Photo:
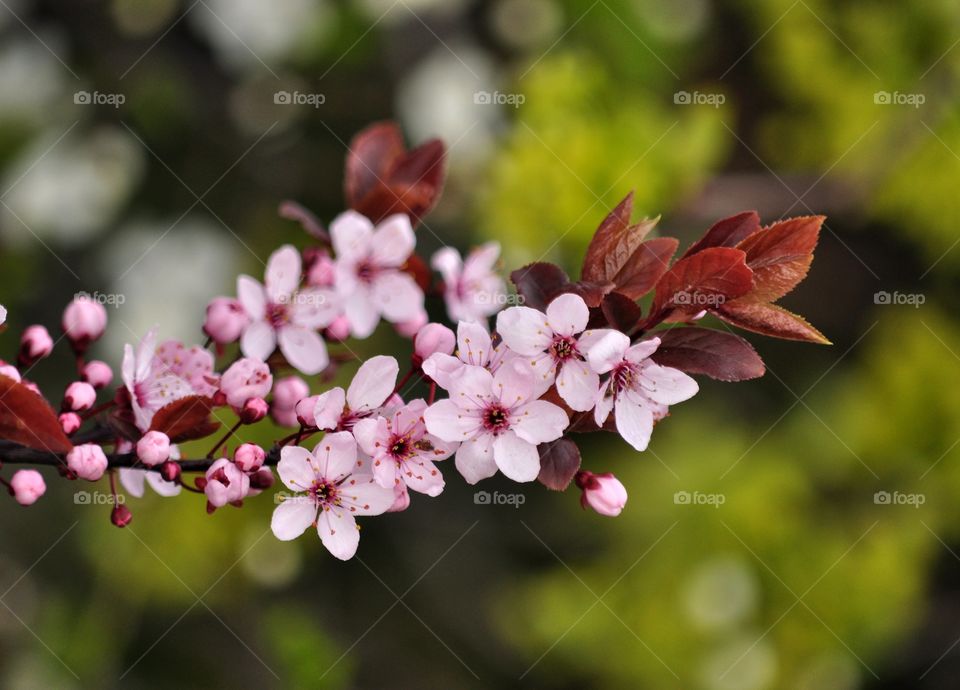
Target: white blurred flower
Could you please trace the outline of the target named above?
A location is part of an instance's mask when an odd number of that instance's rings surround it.
[[[0,102],[0,120],[19,119],[33,120],[50,114],[49,107],[59,98],[63,98],[64,82],[70,76],[53,54],[32,37],[5,41],[0,47],[0,93],[4,94]],[[0,14],[10,16],[6,11]]]

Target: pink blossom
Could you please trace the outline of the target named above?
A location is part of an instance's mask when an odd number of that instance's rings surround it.
[[[242,407],[237,413],[243,424],[253,424],[265,418],[269,411],[269,404],[262,398],[250,398],[245,401]]]
[[[575,478],[577,486],[582,490],[581,503],[583,508],[590,507],[598,513],[602,515],[614,517],[620,514],[627,500],[627,493],[623,484],[611,473],[596,474],[586,471],[579,471]]]
[[[283,426],[294,427],[299,424],[296,410],[298,403],[304,398],[308,397],[310,392],[308,384],[301,378],[297,376],[289,376],[276,381],[273,390],[273,401],[270,407],[270,413],[275,422]]]
[[[586,361],[585,352],[577,336],[585,331],[589,317],[589,308],[579,295],[567,293],[557,297],[548,306],[545,313],[524,306],[510,307],[497,316],[497,331],[511,350],[522,356],[531,364],[544,392],[555,382],[558,394],[573,410],[584,411],[592,409],[599,389],[599,378]]]
[[[262,398],[269,394],[272,386],[273,380],[269,367],[262,361],[248,357],[239,359],[230,366],[222,376],[220,382],[220,390],[226,397],[227,403],[235,409],[241,409],[246,401],[252,398]]]
[[[79,429],[82,423],[82,421],[79,415],[73,412],[64,412],[59,415],[58,419],[60,423],[61,427],[65,434],[70,435]]]
[[[179,471],[179,466],[176,462],[180,457],[180,452],[178,446],[172,444],[169,449],[169,459],[160,465],[160,471],[147,470],[136,468],[120,468],[118,472],[120,483],[129,494],[137,498],[143,497],[145,490],[145,484],[149,484],[155,493],[163,497],[172,497],[180,494],[182,488],[177,481],[165,477],[164,472],[168,467]],[[134,446],[126,440],[117,445],[116,452],[121,453],[131,452]],[[174,473],[179,477],[179,472]],[[170,472],[171,477],[174,472]]]
[[[321,250],[313,255],[310,259],[306,277],[306,283],[311,286],[318,287],[332,287],[335,282],[335,264],[333,260],[326,251]]]
[[[183,343],[176,340],[167,340],[157,347],[155,353],[155,366],[177,376],[187,382],[192,389],[194,394],[209,397],[216,393],[220,377],[213,371],[215,363],[213,354],[208,350],[197,345],[187,348]]]
[[[359,531],[354,515],[379,515],[391,507],[395,500],[394,489],[379,486],[371,475],[357,473],[357,447],[353,436],[347,432],[335,432],[327,435],[311,452],[301,447],[287,446],[282,449],[277,469],[281,480],[286,487],[299,495],[286,497],[274,511],[271,527],[276,537],[281,540],[292,540],[299,536],[312,524],[316,524],[321,541],[331,554],[342,560],[348,560],[355,554],[359,541]]]
[[[319,395],[304,398],[298,402],[295,408],[295,412],[298,423],[303,426],[316,426],[316,421],[314,411]]]
[[[344,315],[340,315],[331,322],[331,323],[325,330],[326,337],[331,340],[339,342],[347,339],[350,334],[350,323],[348,318]]]
[[[262,466],[265,459],[265,453],[262,447],[255,444],[248,443],[244,443],[237,448],[234,454],[233,461],[241,470],[247,473],[255,472]]]
[[[446,326],[438,323],[426,323],[417,333],[414,339],[414,352],[421,362],[437,352],[447,355],[451,355],[456,347],[456,337],[452,330]]]
[[[239,339],[243,331],[249,324],[249,318],[240,301],[236,299],[225,297],[216,297],[207,305],[203,327],[203,332],[218,344],[226,344],[234,342]]]
[[[90,384],[78,381],[70,384],[67,388],[64,395],[64,410],[78,412],[90,409],[96,401],[96,391]]]
[[[346,392],[340,387],[334,388],[318,396],[314,406],[314,419],[316,427],[326,430],[336,430],[351,429],[358,420],[370,416],[382,407],[391,396],[395,387],[399,369],[397,361],[392,357],[380,355],[369,359],[359,368]]]
[[[464,365],[480,366],[495,374],[503,362],[516,357],[502,342],[494,346],[490,335],[484,326],[476,322],[461,321],[458,325],[457,334],[457,349],[454,356],[438,351],[428,357],[422,364],[423,372],[445,390],[449,390],[451,377],[462,369]]]
[[[75,297],[65,309],[62,318],[62,327],[75,349],[84,350],[92,342],[100,338],[105,330],[107,322],[107,315],[104,306],[87,295],[82,294]]]
[[[444,294],[448,315],[452,321],[480,321],[500,310],[503,304],[506,293],[504,280],[494,272],[493,268],[499,258],[500,246],[495,242],[489,242],[470,252],[464,262],[458,252],[451,247],[445,247],[436,252],[431,259],[431,264],[442,276],[444,283]]]
[[[413,338],[422,327],[428,323],[429,319],[426,310],[422,310],[409,320],[401,322],[395,323],[395,329],[398,334],[405,338]]]
[[[21,344],[19,356],[19,361],[22,366],[29,366],[43,358],[49,356],[52,351],[54,346],[54,342],[46,328],[41,325],[31,325],[25,329],[21,337]]]
[[[130,344],[125,345],[121,369],[122,378],[131,399],[131,405],[137,427],[144,432],[148,430],[154,414],[163,407],[181,398],[197,394],[189,382],[175,373],[156,356],[156,343],[157,335],[155,327],[145,335],[135,352]]]
[[[109,385],[114,377],[111,368],[105,362],[97,360],[93,360],[86,363],[82,371],[82,380],[90,384],[97,389],[101,389]]]
[[[0,360],[0,375],[4,376],[16,382],[21,382],[21,375],[16,367]]]
[[[31,505],[37,501],[46,491],[46,486],[42,476],[38,471],[28,469],[26,470],[19,470],[14,473],[10,480],[10,490],[15,499],[20,505],[27,506]]]
[[[462,442],[456,456],[456,467],[468,482],[472,484],[496,473],[498,467],[507,477],[519,482],[532,481],[539,475],[540,461],[536,445],[560,438],[569,423],[566,413],[559,407],[547,401],[535,399],[534,377],[528,366],[518,359],[505,364],[493,375],[483,367],[465,366],[452,377],[449,390],[450,398],[434,403],[424,413],[427,431],[448,442]]]
[[[136,445],[136,453],[138,458],[141,463],[148,467],[152,467],[161,464],[169,458],[171,445],[169,437],[164,432],[153,430],[147,432],[144,436],[139,439]]]
[[[100,480],[107,468],[108,461],[101,447],[95,444],[85,444],[74,447],[66,456],[67,467],[80,478],[92,481]]]
[[[381,317],[392,323],[403,323],[417,317],[423,310],[424,295],[414,279],[401,269],[414,250],[415,237],[407,214],[395,214],[388,217],[375,228],[369,219],[353,211],[347,211],[336,218],[330,225],[330,232],[336,255],[336,288],[343,301],[343,311],[350,324],[351,333],[357,338],[365,338],[373,333]]]
[[[639,452],[645,450],[649,443],[655,421],[665,416],[668,406],[690,399],[699,391],[696,381],[686,374],[676,369],[659,365],[649,359],[660,344],[660,339],[655,337],[632,345],[628,337],[617,331],[608,331],[593,344],[587,354],[588,361],[595,372],[610,375],[600,389],[594,413],[596,423],[602,426],[613,409],[617,430],[624,439]]]
[[[208,503],[208,510],[222,507],[227,504],[241,501],[248,493],[250,486],[250,478],[232,462],[224,457],[215,461],[206,472],[204,488]]]
[[[332,290],[312,287],[299,289],[302,265],[300,253],[292,246],[284,245],[273,253],[268,260],[264,285],[247,275],[240,275],[237,284],[238,297],[250,321],[241,335],[241,350],[246,357],[266,360],[278,345],[289,364],[309,376],[318,373],[328,366],[329,359],[325,343],[316,331],[330,323],[338,313]]]
[[[428,405],[422,400],[414,400],[386,417],[366,418],[357,422],[352,431],[361,450],[372,458],[371,466],[374,479],[383,487],[392,488],[398,484],[404,484],[412,490],[432,496],[440,495],[444,487],[444,478],[433,462],[449,457],[456,449],[456,443],[448,443],[426,432],[423,415]]]

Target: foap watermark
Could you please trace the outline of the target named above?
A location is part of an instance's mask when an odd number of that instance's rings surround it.
[[[490,492],[483,490],[474,493],[474,503],[477,505],[504,505],[518,508],[524,504],[526,499],[524,494],[520,493],[504,493],[497,491]]]
[[[278,298],[276,302],[277,305],[286,306],[313,307],[319,307],[325,305],[328,301],[327,295],[320,291],[309,290],[305,291],[299,291],[289,295],[283,295]]]
[[[98,506],[107,505],[122,505],[125,501],[125,496],[122,494],[115,495],[111,493],[98,491],[89,492],[81,490],[74,494],[74,503],[77,505],[94,505]]]
[[[925,94],[921,93],[908,93],[880,91],[874,93],[873,101],[877,105],[906,105],[918,108],[925,103],[926,99]]]
[[[873,501],[877,505],[903,505],[912,506],[917,509],[926,502],[926,498],[925,494],[917,493],[905,493],[898,491],[889,492],[887,491],[877,491],[874,495]]]
[[[318,108],[326,102],[326,96],[322,93],[308,93],[297,91],[290,92],[282,90],[274,93],[274,103],[278,105],[296,105],[301,106],[305,105]]]
[[[478,105],[509,105],[515,108],[518,108],[525,103],[526,98],[524,94],[520,93],[506,93],[498,91],[491,92],[487,91],[476,91],[473,97],[474,103]]]
[[[718,508],[726,502],[726,496],[721,493],[706,493],[698,491],[688,492],[690,491],[679,491],[674,494],[673,499],[674,504],[679,505],[703,505],[712,506]]]
[[[673,99],[675,105],[706,105],[718,108],[724,104],[726,100],[725,94],[721,93],[702,92],[698,91],[691,92],[685,91],[679,91],[674,94]]]
[[[96,291],[91,294],[84,291],[74,294],[74,299],[89,300],[100,304],[104,306],[110,306],[118,308],[125,303],[126,299],[124,294],[118,293],[103,293]]]
[[[125,103],[126,99],[125,95],[121,93],[102,93],[98,91],[89,92],[81,90],[74,93],[74,103],[78,105],[106,105],[118,108]]]
[[[903,293],[896,291],[892,292],[882,291],[874,293],[874,303],[878,305],[896,305],[901,306],[906,305],[918,308],[925,303],[926,299],[925,295],[921,293]]]
[[[473,297],[476,304],[484,305],[493,304],[503,307],[524,305],[526,300],[524,295],[493,292],[480,292]]]
[[[678,305],[693,306],[704,308],[721,306],[726,300],[726,296],[720,293],[692,292],[683,290],[674,294],[672,302]]]

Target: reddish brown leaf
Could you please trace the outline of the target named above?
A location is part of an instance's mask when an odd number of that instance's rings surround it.
[[[25,385],[0,374],[0,439],[13,442],[37,450],[60,454],[68,452],[74,447],[61,428],[57,415],[46,400]]]
[[[345,176],[345,193],[348,206],[377,222],[394,213],[406,213],[414,224],[435,206],[442,189],[445,172],[445,147],[440,140],[431,140],[410,151],[405,149],[399,127],[393,122],[382,122],[371,126],[361,132],[352,140],[347,158]]]
[[[163,431],[174,443],[203,438],[215,432],[220,426],[219,422],[213,421],[210,416],[213,405],[211,398],[200,396],[189,396],[177,400],[163,407],[156,412],[151,423],[151,430]]]
[[[562,438],[549,443],[539,444],[538,449],[540,455],[541,469],[537,480],[548,488],[557,491],[563,491],[569,486],[581,464],[581,455],[576,443],[569,439]]]
[[[656,286],[656,293],[650,316],[650,320],[655,320],[670,310],[677,309],[690,314],[736,298],[748,293],[752,286],[752,270],[746,266],[744,252],[735,248],[715,247],[705,249],[677,262],[665,273]]]
[[[633,192],[630,192],[604,220],[598,228],[586,252],[581,273],[581,280],[598,283],[614,282],[615,277],[627,263],[648,233],[653,229],[659,219],[648,219],[634,225],[630,224],[633,202]]]
[[[734,247],[753,233],[760,229],[760,219],[756,211],[746,211],[718,221],[707,231],[703,237],[688,248],[681,258],[684,258],[710,247]]]
[[[792,340],[797,340],[822,344],[832,344],[825,336],[801,317],[778,306],[763,302],[752,302],[748,298],[725,303],[712,313],[727,322],[738,327],[768,336]]]
[[[598,307],[605,295],[613,289],[613,283],[599,284],[582,281],[573,283],[559,266],[546,262],[537,262],[511,272],[511,280],[515,285],[519,294],[523,297],[525,306],[544,311],[549,302],[562,293],[571,292],[580,295],[589,307]]]
[[[670,261],[678,246],[679,241],[673,238],[662,237],[648,240],[641,244],[618,272],[613,280],[616,286],[616,291],[634,300],[638,299],[653,289],[657,282],[670,267]]]
[[[806,275],[812,260],[824,216],[806,216],[777,222],[749,236],[737,246],[746,253],[746,262],[754,272],[754,287],[750,295],[751,300],[757,302],[773,302],[791,291]]]
[[[651,333],[661,339],[661,344],[651,358],[659,364],[679,369],[691,374],[701,374],[723,381],[738,381],[756,378],[764,374],[765,368],[761,359],[752,346],[744,339],[731,333],[699,327],[676,327]]]
[[[620,331],[627,334],[631,333],[637,325],[642,317],[641,307],[633,300],[619,292],[612,292],[604,297],[600,307],[606,322],[606,326]]]

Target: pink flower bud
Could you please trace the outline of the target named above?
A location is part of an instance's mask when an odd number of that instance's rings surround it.
[[[5,376],[17,382],[21,382],[21,376],[17,368],[9,364],[0,361],[0,375]]]
[[[96,401],[96,391],[90,384],[78,381],[70,384],[65,391],[63,405],[64,410],[77,412],[90,409]]]
[[[25,386],[25,387],[38,395],[42,395],[41,391],[37,384],[31,381],[21,380],[21,384]]]
[[[67,467],[80,478],[92,481],[100,480],[107,468],[108,461],[101,447],[95,444],[85,444],[75,447],[66,455]]]
[[[225,297],[216,297],[206,307],[206,315],[203,327],[203,331],[218,344],[227,344],[236,341],[249,322],[248,316],[238,300]]]
[[[350,326],[349,321],[345,315],[341,315],[336,318],[325,330],[326,339],[333,341],[342,341],[348,339],[350,332]]]
[[[22,366],[30,366],[41,359],[49,356],[53,349],[54,342],[46,328],[41,325],[32,325],[25,329],[21,337],[21,344],[19,356],[19,364]]]
[[[96,392],[92,385],[81,381],[77,381],[70,384],[67,388],[64,394],[63,407],[64,411],[69,411],[80,412],[90,409],[96,401]]]
[[[65,434],[70,435],[77,431],[80,428],[82,421],[79,415],[73,412],[64,412],[59,415],[59,422]]]
[[[414,352],[421,362],[431,355],[437,352],[448,355],[452,354],[456,345],[456,337],[452,330],[440,323],[428,323],[419,330],[414,339]]]
[[[220,390],[225,394],[227,403],[232,407],[237,410],[243,407],[245,402],[252,398],[264,398],[269,394],[273,380],[269,367],[264,362],[251,358],[241,358],[230,366],[220,379]]]
[[[317,252],[311,259],[309,267],[306,276],[306,281],[309,286],[320,287],[330,287],[334,285],[335,279],[335,264],[327,252]]]
[[[208,510],[219,508],[229,503],[242,500],[247,494],[250,486],[249,477],[239,469],[236,465],[225,458],[220,458],[207,470],[203,489],[208,501]]]
[[[169,460],[160,465],[160,474],[165,481],[172,482],[176,482],[180,479],[181,473],[181,466],[176,462]]]
[[[413,318],[407,321],[401,322],[394,325],[397,333],[403,337],[408,338],[413,338],[423,326],[427,325],[428,319],[428,315],[424,309]]]
[[[244,443],[237,448],[234,454],[234,463],[243,471],[248,473],[257,471],[262,465],[265,459],[265,452],[260,446],[248,443]]]
[[[320,396],[316,395],[305,398],[298,402],[295,409],[296,416],[299,423],[304,426],[316,426],[315,409],[316,403]]]
[[[97,389],[101,389],[107,386],[111,383],[113,376],[112,370],[105,362],[97,360],[92,360],[84,366],[81,377],[83,381],[88,383]]]
[[[583,508],[589,506],[599,514],[612,517],[620,514],[627,500],[627,493],[623,484],[611,473],[596,474],[586,471],[579,471],[575,478],[576,485],[582,489],[581,504]]]
[[[104,306],[87,295],[79,295],[72,300],[63,313],[62,326],[74,349],[81,352],[86,350],[89,344],[99,338],[105,330],[107,322],[107,315]]]
[[[298,376],[288,376],[277,381],[273,389],[273,406],[285,410],[293,410],[298,402],[309,395],[309,386],[303,379]]]
[[[166,433],[154,430],[146,433],[143,437],[138,440],[136,447],[136,453],[139,460],[146,466],[151,467],[158,465],[169,459],[170,453],[170,440]]]
[[[122,528],[127,526],[133,519],[132,513],[128,507],[124,504],[121,503],[114,506],[111,515],[111,521],[114,526]]]
[[[238,411],[238,415],[244,424],[253,424],[263,419],[267,414],[269,410],[269,404],[262,398],[250,398],[244,404],[242,408]]]
[[[31,505],[37,501],[46,491],[46,486],[42,475],[36,470],[19,470],[14,473],[10,481],[10,490],[15,499],[20,505],[27,506]]]
[[[274,484],[275,480],[272,470],[268,467],[262,467],[258,470],[250,475],[251,489],[260,491],[268,489]]]

